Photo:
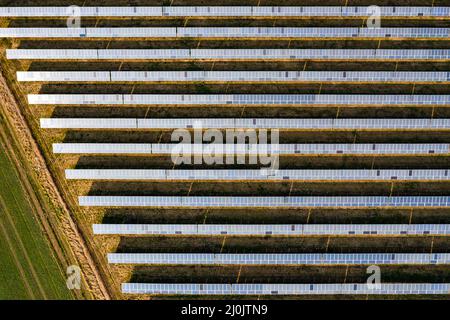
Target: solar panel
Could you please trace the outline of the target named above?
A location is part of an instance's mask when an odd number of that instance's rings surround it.
[[[118,207],[207,207],[223,207],[256,208],[261,207],[298,208],[302,207],[355,208],[389,207],[396,208],[431,207],[450,207],[450,197],[442,196],[402,196],[398,197],[376,196],[346,196],[328,197],[324,196],[312,197],[247,197],[239,196],[233,197],[215,196],[192,196],[188,197],[178,196],[79,196],[79,206]]]
[[[271,171],[244,169],[226,170],[228,169],[215,169],[211,170],[199,169],[194,170],[172,169],[66,169],[65,172],[66,179],[73,180],[144,180],[167,181],[189,181],[193,180],[204,181],[283,181],[287,180],[298,181],[366,181],[401,180],[443,181],[450,180],[447,170],[401,170],[397,169],[393,170],[351,170],[342,169],[334,170],[330,169],[286,170],[277,170]]]
[[[350,6],[346,7],[334,6],[327,7],[317,6],[312,7],[304,6],[300,7],[296,6],[286,6],[281,7],[271,6],[196,6],[172,6],[162,7],[156,6],[152,7],[144,6],[97,7],[83,7],[77,7],[77,14],[81,17],[162,17],[166,16],[177,17],[365,17],[371,15],[367,7],[361,6]],[[74,15],[68,7],[35,7],[4,7],[0,8],[0,17],[65,17]],[[384,6],[379,8],[381,16],[394,17],[412,17],[416,16],[433,17],[449,17],[450,11],[448,7],[396,7]]]
[[[443,129],[447,130],[450,129],[450,119],[260,119],[230,119],[232,118],[222,119],[203,118],[195,119],[143,119],[121,118],[41,118],[41,128],[66,129],[174,129],[208,128],[229,129],[239,128],[246,129],[278,129],[282,130],[293,129],[316,130],[320,129],[335,130],[352,130],[356,129],[369,130],[374,130],[389,129],[394,130]]]
[[[365,283],[327,284],[320,284],[316,283],[312,284],[260,284],[256,283],[248,284],[198,284],[192,283],[188,284],[166,283],[123,283],[121,289],[123,294],[139,294],[172,295],[178,294],[185,295],[313,295],[317,294],[322,295],[384,295],[388,294],[405,295],[418,295],[441,294],[449,295],[450,289],[450,283],[382,283],[378,286],[369,286]]]
[[[198,236],[205,235],[215,235],[219,236],[228,235],[249,235],[254,236],[258,235],[263,236],[269,235],[296,236],[323,235],[365,235],[365,236],[374,234],[379,235],[397,236],[418,235],[450,235],[450,224],[255,224],[166,224],[93,224],[93,234],[121,235],[194,235]]]
[[[54,59],[58,60],[71,59],[118,60],[168,59],[231,60],[278,59],[282,60],[303,59],[326,60],[442,60],[446,60],[450,59],[450,50],[446,49],[6,49],[7,59],[46,59],[50,60]]]
[[[319,154],[379,154],[377,155],[388,154],[397,155],[404,154],[409,155],[444,154],[450,154],[450,144],[272,144],[244,145],[240,144],[230,145],[220,144],[216,144],[216,152],[226,154],[265,154],[296,155]],[[161,154],[173,154],[178,146],[177,144],[148,144],[142,143],[138,144],[132,143],[120,144],[122,143],[56,143],[52,145],[54,154]],[[205,150],[207,145],[193,144],[191,145],[184,145],[182,149],[194,154],[199,154],[210,153],[211,149]]]
[[[450,254],[441,253],[437,254],[386,253],[365,253],[361,254],[349,253],[347,254],[329,253],[286,254],[288,253],[274,254],[267,253],[237,254],[187,253],[108,253],[108,263],[115,264],[143,264],[166,265],[239,265],[343,265],[361,265],[374,264],[389,265],[412,264],[424,265],[431,264],[450,264]]]
[[[137,119],[77,119],[41,119],[41,128],[87,128],[103,128],[126,129],[137,128]]]
[[[403,38],[444,39],[449,37],[449,28],[315,28],[275,27],[157,27],[151,28],[147,27],[135,28],[128,28],[0,28],[0,37],[9,38],[365,38],[380,39]]]
[[[213,95],[167,94],[163,95],[157,94],[135,94],[131,95],[111,94],[28,94],[28,100],[29,104],[60,105],[102,105],[106,104],[111,105],[123,104],[128,105],[357,105],[361,104],[366,105],[450,105],[450,95],[353,95],[341,94],[343,95],[321,94],[317,95],[311,94],[237,94]]]
[[[226,82],[230,81],[237,82],[312,82],[316,81],[323,82],[441,82],[450,82],[450,72],[390,72],[382,71],[378,72],[340,71],[308,71],[304,72],[300,71],[33,71],[31,72],[17,72],[17,79],[21,82],[33,81],[50,82],[177,82],[190,81],[213,82]]]

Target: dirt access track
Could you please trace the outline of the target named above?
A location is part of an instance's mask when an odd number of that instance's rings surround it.
[[[75,264],[79,265],[82,271],[84,288],[82,297],[86,298],[101,299],[111,299],[110,294],[89,251],[88,247],[77,226],[68,207],[61,196],[43,157],[22,114],[19,106],[3,76],[0,73],[0,100],[1,114],[4,118],[5,124],[11,131],[11,135],[10,139],[17,143],[20,152],[26,160],[29,168],[28,172],[24,172],[24,177],[28,176],[35,179],[37,184],[43,189],[47,201],[54,212],[48,211],[45,215],[45,210],[38,217],[43,227],[58,258],[66,261],[59,261],[64,265]],[[63,248],[64,244],[68,245],[65,251]],[[6,143],[12,143],[12,141],[6,141]]]

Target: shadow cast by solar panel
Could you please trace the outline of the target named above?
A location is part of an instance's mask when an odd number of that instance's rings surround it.
[[[158,281],[166,283],[234,283],[239,274],[239,283],[343,283],[345,279],[346,268],[341,266],[319,267],[311,266],[294,267],[272,266],[268,267],[248,266],[222,266],[218,267],[212,266],[166,266],[162,267],[154,266],[135,266],[131,276],[130,282],[143,283],[158,283]],[[349,267],[347,278],[353,282],[364,282],[365,271],[365,267]]]
[[[266,182],[248,181],[243,182],[199,181],[186,180],[186,181],[112,181],[94,181],[87,195],[94,196],[210,196],[333,196],[447,196],[450,189],[450,182],[396,182],[393,186],[390,181],[382,182],[292,182],[288,181],[282,182],[270,181]]]
[[[236,16],[223,18],[219,17],[196,17],[190,16],[188,20],[184,17],[166,16],[164,18],[147,16],[142,19],[123,17],[118,18],[102,17],[97,19],[90,17],[83,17],[81,27],[119,27],[123,28],[130,27],[229,27],[273,27],[276,23],[276,27],[322,27],[326,25],[328,27],[361,27],[365,22],[364,18],[353,18],[347,17],[346,19],[330,17],[324,18],[317,17],[306,19],[299,17],[292,16],[287,19],[280,17],[265,17],[249,18]],[[401,18],[391,19],[381,19],[383,27],[444,27],[449,26],[449,22],[445,20],[437,20],[433,18],[426,18],[424,17],[420,20],[414,20]],[[11,22],[10,27],[66,27],[66,18],[36,18],[31,21],[22,19],[16,19]]]
[[[129,61],[105,61],[101,60],[83,61],[74,60],[60,61],[38,61],[32,61],[27,71],[177,71],[181,70],[190,71],[297,71],[301,70],[308,71],[390,71],[394,70],[401,71],[446,71],[450,69],[450,62],[435,62],[431,63],[418,61],[412,62],[364,61],[314,61],[304,60],[282,61],[273,60],[259,61],[223,61],[217,60],[213,62],[204,60],[193,60],[188,62],[175,60],[168,61],[164,60],[152,61],[154,60],[143,60],[139,62]]]
[[[161,131],[155,130],[142,130],[138,131],[124,130],[105,130],[107,129],[91,130],[67,130],[63,142],[68,143],[158,143],[174,143],[172,140],[172,130]],[[325,132],[280,132],[280,143],[351,143],[355,140],[355,132],[323,131]],[[439,135],[427,132],[425,136],[422,132],[422,137],[431,135],[430,139],[436,136],[442,137],[449,136],[448,142],[450,140],[450,134],[442,133]],[[389,136],[389,133],[383,132],[383,134],[371,133],[378,138],[386,140],[386,136]],[[391,139],[404,136],[400,133],[390,133]],[[410,133],[404,133],[408,136],[404,140],[409,141],[406,139],[416,136]],[[362,137],[370,138],[367,134],[361,133]]]
[[[394,61],[351,61],[342,61],[344,62],[336,61],[331,62],[321,61],[308,61],[306,67],[306,71],[391,71],[395,70],[400,71],[445,71],[449,70],[450,62],[433,62],[433,63],[417,61],[410,62]],[[281,67],[279,70],[289,67],[290,63],[281,63]],[[302,61],[301,66],[302,66],[301,71],[305,66]],[[291,67],[295,68],[295,64]],[[297,71],[297,69],[292,71]]]
[[[351,131],[338,131],[331,130],[329,131],[280,131],[279,136],[279,143],[284,144],[295,143],[299,144],[304,143],[412,143],[450,143],[450,131],[444,131]],[[125,130],[108,130],[104,129],[94,130],[72,130],[68,129],[62,142],[83,143],[172,143],[171,138],[172,131],[144,130],[137,131]]]
[[[315,39],[309,40],[288,40],[244,39],[229,39],[225,40],[209,39],[194,39],[186,38],[174,40],[157,39],[149,41],[147,40],[123,40],[115,39],[111,41],[94,39],[87,40],[75,38],[71,40],[49,40],[45,39],[33,40],[22,40],[19,48],[26,49],[45,49],[49,48],[58,49],[163,49],[232,49],[238,48],[273,49],[340,49],[344,48],[365,49],[377,49],[379,45],[379,40],[319,40]],[[440,40],[384,40],[381,49],[450,49],[450,41]]]
[[[148,117],[149,107],[138,107],[128,108],[120,106],[114,107],[104,106],[106,107],[82,106],[68,106],[60,107],[56,106],[52,113],[52,117],[57,118],[75,118],[79,117],[90,118],[144,118]],[[156,111],[161,108],[155,107]],[[155,111],[153,110],[150,112],[155,113]],[[164,114],[160,115],[164,117]]]
[[[136,208],[107,208],[102,219],[102,223],[109,224],[121,223],[126,224],[248,224],[277,224],[281,222],[288,224],[325,224],[329,223],[344,224],[407,224],[411,223],[424,224],[437,223],[446,224],[450,223],[450,209],[416,209],[412,211],[408,209],[313,209],[276,209],[272,208],[262,209],[216,209],[199,209],[195,208],[176,209]]]
[[[84,130],[82,131],[68,130],[63,141],[65,143],[108,143],[106,142],[115,143],[157,143],[161,138],[161,142],[170,141],[170,133],[166,132],[162,136],[160,131],[130,131],[120,130],[116,131],[98,130]]]
[[[318,19],[304,19],[292,17],[289,19],[266,17],[257,19],[241,17],[226,18],[214,17],[189,17],[188,24],[185,17],[155,17],[147,16],[140,19],[125,17],[116,18],[104,17],[99,18],[83,17],[81,27],[187,27],[265,27],[272,27],[276,21],[278,27],[311,27],[315,26],[320,27],[327,23],[330,26],[341,27],[345,26],[350,27],[357,27],[361,26],[362,19],[358,18],[342,20],[337,18]],[[44,28],[51,27],[66,27],[66,19],[53,17],[46,18],[36,18],[32,20],[18,19],[11,21],[10,27],[36,27]],[[402,25],[408,22],[406,20]]]
[[[129,82],[123,83],[118,82],[100,83],[88,82],[83,84],[77,83],[43,83],[40,88],[39,93],[44,94],[153,94],[228,94],[319,94],[341,94],[344,92],[347,94],[383,94],[390,95],[399,94],[406,95],[411,94],[413,87],[413,83],[401,84],[386,83],[382,84],[372,83],[359,83],[355,82],[346,84],[336,84],[324,82],[322,85],[316,82],[311,84],[274,82],[258,83],[213,83],[201,81],[196,82],[176,83],[155,82],[146,84]],[[435,84],[415,84],[414,94],[450,94],[450,86],[445,83],[437,83]]]
[[[99,118],[188,118],[192,117],[211,118],[239,118],[243,117],[250,118],[335,118],[338,112],[338,107],[260,107],[256,106],[238,107],[224,106],[174,107],[157,105],[148,107],[138,106],[127,107],[123,106],[112,107],[110,106],[55,106],[51,117],[67,118],[76,117]],[[340,107],[339,112],[339,118],[429,118],[432,112],[434,118],[446,118],[450,117],[450,108],[443,107],[439,108],[425,107],[356,107],[344,108]]]
[[[129,282],[138,283],[235,283],[239,274],[239,283],[361,283],[365,283],[367,279],[367,268],[363,266],[272,266],[268,267],[260,266],[187,266],[134,266]],[[436,265],[438,266],[386,266],[382,267],[383,282],[391,283],[447,283],[450,279],[450,266]]]
[[[237,164],[226,165],[224,160],[223,164],[213,164],[209,165],[203,164],[194,164],[194,159],[191,160],[191,164],[186,164],[174,165],[170,155],[164,156],[154,156],[143,155],[139,156],[83,156],[79,158],[75,166],[76,169],[87,169],[91,168],[94,169],[98,168],[107,169],[209,169],[213,170],[222,169],[259,169],[264,166],[257,164],[247,164],[243,165]]]
[[[192,184],[190,180],[185,182],[98,182],[94,182],[89,190],[88,195],[113,195],[156,196],[161,195],[176,196],[187,195],[194,196],[198,195],[213,196],[230,196],[234,195],[251,196],[265,195],[282,196],[289,194],[290,183],[272,183],[268,184],[250,183],[204,183],[198,182]]]
[[[143,224],[150,223],[162,223],[166,224],[177,223],[199,223],[205,221],[205,214],[209,214],[207,209],[160,209],[150,208],[146,209],[140,208],[133,208],[113,209],[107,208],[103,217],[102,223],[109,223],[113,224],[120,223],[128,224],[143,223]]]
[[[140,106],[128,107],[121,106],[113,107],[106,106],[102,107],[86,106],[76,107],[70,106],[60,107],[56,106],[52,114],[52,117],[68,118],[75,117],[104,118],[188,118],[194,116],[216,118],[240,118],[243,114],[243,107],[179,107],[149,106],[144,107]],[[335,112],[334,110],[318,108],[321,110],[310,109],[306,109],[310,113],[304,113],[305,109],[296,108],[275,108],[274,110],[265,108],[248,108],[243,116],[251,116],[260,117],[262,113],[266,117],[287,116],[285,117],[302,116],[313,114],[316,116],[332,116]],[[261,112],[267,110],[267,112]]]
[[[198,81],[197,83],[184,83],[180,84],[168,83],[159,83],[145,84],[139,83],[135,84],[131,83],[119,83],[97,84],[92,83],[76,84],[43,84],[39,93],[44,94],[129,94],[132,92],[134,94],[222,94],[225,92],[229,94],[256,94],[260,93],[271,94],[269,93],[277,94],[286,93],[313,94],[319,92],[320,84],[301,85],[291,84],[231,84],[233,83],[213,84]],[[368,88],[372,93],[374,88]],[[405,88],[404,92],[408,92]]]
[[[22,40],[20,44],[19,48],[24,49],[46,49],[50,48],[59,49],[164,49],[231,49],[239,48],[258,49],[344,49],[377,49],[379,44],[377,40],[306,40],[290,40],[240,39],[215,40],[213,39],[194,39],[160,40],[153,41],[139,40],[120,40],[116,39],[111,41],[103,40],[89,40],[85,41],[78,38],[70,40],[49,40],[45,39],[35,40]],[[450,49],[450,41],[442,40],[434,40],[420,41],[414,40],[389,40],[382,43],[382,49]]]
[[[88,62],[82,61],[48,61],[36,60],[31,62],[29,66],[27,71],[31,72],[34,71],[61,71],[114,71],[119,70],[121,63],[120,61],[103,61],[93,60]]]
[[[133,89],[133,84],[97,84],[85,83],[81,84],[71,83],[43,83],[40,89],[39,94],[129,94]],[[116,106],[120,108],[120,105]]]
[[[22,18],[11,20],[9,27],[12,28],[67,28],[67,18],[63,17],[47,17],[45,18],[35,17],[31,19]],[[88,17],[83,17],[81,23],[80,27],[95,27],[96,23],[96,18]],[[32,6],[36,6],[36,2],[35,4]]]
[[[450,237],[436,237],[384,237],[380,236],[374,237],[328,237],[324,236],[310,237],[279,237],[265,236],[259,237],[239,236],[226,236],[226,241],[221,237],[200,237],[180,235],[176,236],[136,236],[130,237],[122,236],[116,250],[117,253],[234,253],[314,253],[429,253],[432,247],[434,253],[446,253],[450,244]]]
[[[72,40],[63,40],[65,39],[57,40],[49,40],[45,39],[33,40],[27,40],[25,39],[20,41],[18,49],[65,49],[103,49],[107,48],[109,40],[98,40],[88,41],[80,39]]]
[[[433,156],[356,156],[346,155],[340,156],[332,155],[328,156],[281,156],[279,160],[279,169],[365,169],[369,170],[388,169],[448,169],[448,156],[445,155]],[[230,164],[226,165],[225,159],[222,164],[194,164],[194,160],[191,158],[191,164],[186,164],[174,165],[170,155],[139,155],[133,156],[129,155],[87,155],[77,157],[74,169],[213,169],[259,169],[267,166],[260,164],[249,164],[248,160],[245,164]]]

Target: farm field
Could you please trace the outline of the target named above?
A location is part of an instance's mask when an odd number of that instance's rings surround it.
[[[65,273],[60,266],[36,217],[35,209],[30,201],[27,193],[10,158],[5,151],[5,145],[2,140],[0,154],[0,233],[1,268],[0,279],[0,299],[73,299],[73,294],[66,286]]]
[[[439,199],[450,204],[450,38],[414,37],[324,37],[238,37],[178,36],[183,28],[232,28],[365,28],[366,17],[174,17],[81,17],[82,28],[177,28],[177,36],[138,37],[101,36],[53,37],[38,35],[23,38],[11,36],[0,39],[1,71],[35,140],[64,203],[85,246],[84,254],[92,260],[107,296],[114,299],[185,299],[193,296],[187,294],[131,293],[123,289],[122,284],[217,284],[221,285],[282,284],[365,284],[367,264],[363,262],[345,265],[203,265],[110,263],[109,253],[232,254],[420,254],[428,257],[450,254],[450,233],[394,234],[372,233],[358,234],[271,234],[237,235],[218,230],[215,234],[189,235],[182,232],[100,234],[93,231],[93,224],[115,225],[215,225],[287,225],[291,231],[302,226],[327,225],[450,225],[450,205],[409,205],[408,199]],[[330,121],[331,125],[282,128],[279,133],[279,145],[340,145],[330,152],[310,153],[299,151],[279,156],[279,170],[366,170],[379,175],[382,170],[425,170],[445,170],[440,179],[401,180],[394,177],[369,180],[297,180],[284,177],[275,181],[186,179],[182,181],[166,179],[68,179],[66,169],[151,169],[182,170],[260,169],[264,163],[209,164],[205,163],[175,164],[169,154],[146,151],[118,153],[114,146],[134,144],[143,150],[145,144],[171,144],[176,125],[140,127],[140,120],[216,119],[217,132],[224,133],[229,119],[238,124],[245,120],[258,131],[260,121]],[[41,230],[26,213],[34,210],[14,176],[7,173],[14,169],[7,154],[0,150],[1,195],[0,236],[0,262],[11,274],[0,283],[0,297],[66,299],[74,297],[65,289],[64,274],[46,241],[34,241]],[[18,81],[17,72],[111,71],[170,72],[272,71],[305,73],[339,71],[342,80],[297,81],[257,79],[252,82],[241,81],[161,80],[112,81],[96,80]],[[438,52],[447,58],[350,58],[346,59],[318,58],[233,59],[217,58],[192,58],[196,49],[328,50],[370,50],[369,55],[386,50]],[[405,263],[381,266],[383,284],[450,284],[450,263],[445,260],[421,265]],[[450,299],[450,294],[334,294],[326,295],[284,294],[277,293],[240,295],[204,294],[194,298],[340,299]],[[285,199],[274,206],[199,206],[131,205],[127,197],[137,199],[167,197],[183,203],[187,198],[216,197],[252,199],[258,197]],[[310,197],[375,197],[370,199],[406,199],[403,205],[360,205],[288,206],[288,201],[295,197],[301,200]],[[375,72],[431,74],[439,72],[447,74],[447,81],[346,81],[349,72]],[[381,28],[440,28],[449,33],[450,17],[382,17]],[[1,28],[66,28],[65,17],[0,17]],[[143,54],[140,58],[42,58],[53,49],[70,49],[83,54],[90,50],[98,56],[102,50]],[[140,1],[104,1],[101,6],[215,6],[219,4],[204,0]],[[251,102],[235,102],[245,95],[304,96],[313,97],[306,102]],[[318,6],[316,1],[233,1],[226,5],[247,6]],[[189,50],[190,58],[144,57],[146,51],[159,49]],[[80,144],[85,148],[112,145],[109,151],[56,152],[56,145]],[[446,1],[401,0],[395,6],[449,6]],[[325,0],[320,6],[372,6],[374,1],[343,1]],[[421,152],[394,152],[399,145],[423,144],[431,147]],[[334,124],[342,120],[373,120],[379,127],[364,124],[346,127]],[[31,58],[11,58],[11,53],[30,50],[43,50]],[[105,198],[103,205],[82,204],[82,196]],[[73,124],[44,126],[45,120],[71,120]],[[366,152],[347,152],[347,146],[370,145]],[[351,103],[331,101],[341,95],[355,96]],[[46,6],[66,6],[67,0],[44,1]],[[196,102],[195,98],[207,96],[223,102]],[[366,95],[384,102],[361,102],[357,98]],[[96,6],[95,1],[72,1],[84,7]],[[377,152],[382,144],[391,145],[392,153]],[[108,201],[119,198],[129,205],[111,205]],[[0,0],[0,7],[15,6],[11,1]],[[404,121],[424,121],[407,128]],[[22,5],[36,6],[41,1],[25,1]],[[378,0],[375,5],[390,6],[390,1]],[[192,124],[181,127],[193,135]],[[324,96],[331,97],[327,104],[318,102]],[[131,120],[132,125],[121,127],[118,123]],[[14,295],[7,289],[19,283]],[[117,120],[113,126],[101,124],[110,120]],[[425,97],[423,101],[407,102],[417,97]],[[85,277],[89,288],[93,276]],[[185,95],[172,100],[167,95]],[[28,265],[35,260],[32,268],[17,268]]]

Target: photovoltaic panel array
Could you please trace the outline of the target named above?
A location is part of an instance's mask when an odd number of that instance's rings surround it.
[[[275,129],[286,130],[291,129],[314,130],[320,129],[331,130],[352,130],[356,129],[367,130],[380,130],[384,129],[399,130],[439,129],[444,130],[450,129],[450,119],[294,119],[290,118],[284,119],[279,118],[271,119],[265,119],[261,118],[253,119],[210,118],[194,119],[162,119],[100,118],[44,118],[40,120],[41,128],[52,129],[193,129],[198,128],[237,129]]]
[[[339,196],[334,197],[326,196],[310,196],[300,197],[296,196],[274,197],[250,197],[236,196],[232,197],[220,196],[79,196],[79,202],[80,206],[102,207],[151,207],[208,208],[212,207],[227,208],[256,208],[261,207],[290,208],[313,207],[322,208],[365,208],[388,207],[396,208],[433,207],[440,208],[450,207],[450,196],[395,196],[391,197],[385,196]]]
[[[418,295],[441,294],[448,295],[450,291],[450,284],[446,283],[382,283],[377,287],[372,287],[362,283],[332,284],[254,284],[192,284],[158,283],[122,283],[122,293],[133,294],[176,295],[384,295]]]
[[[379,16],[390,17],[440,17],[445,18],[450,16],[450,11],[448,7],[401,7],[383,6],[377,7],[377,12],[373,7],[363,6],[331,6],[327,7],[317,6],[165,6],[161,6],[97,7],[4,7],[0,8],[0,17],[66,17],[76,15],[82,17],[198,17],[367,17],[379,12]]]
[[[296,38],[300,39],[325,38],[348,38],[391,39],[409,39],[413,38],[432,39],[449,39],[450,28],[354,28],[350,27],[332,28],[316,27],[312,28],[284,27],[159,27],[123,28],[119,27],[113,28],[65,28],[0,28],[0,37],[7,38],[70,38],[74,39],[87,38],[128,38],[132,39],[137,38],[216,38],[237,39],[260,38],[264,39],[279,38]]]
[[[359,155],[368,154],[381,155],[385,154],[394,155],[417,155],[450,154],[450,144],[232,144],[215,144],[211,146],[207,144],[184,144],[181,146],[178,144],[168,144],[122,143],[55,143],[53,146],[53,153],[58,154],[144,154],[163,155],[176,154],[180,149],[191,154],[210,154],[213,150],[217,154],[247,154],[251,155],[258,154],[301,155],[322,154],[327,155],[346,154]]]
[[[417,265],[438,264],[450,264],[450,254],[422,254],[388,253],[340,254],[334,253],[326,254],[322,253],[318,254],[259,254],[255,253],[249,254],[227,254],[181,253],[108,253],[108,262],[115,264],[148,264],[163,265],[182,264],[195,265],[199,264],[212,265],[331,265],[350,265],[365,265],[369,264],[384,265],[419,264]]]
[[[349,224],[260,224],[256,225],[252,224],[145,224],[93,224],[93,230],[94,234],[121,235],[193,235],[204,236],[215,235],[219,236],[228,235],[239,235],[262,236],[270,235],[291,236],[299,236],[320,235],[337,236],[346,235],[381,236],[385,235],[394,236],[421,235],[450,235],[450,224]]]
[[[2,7],[0,13],[9,27],[0,29],[0,38],[9,38],[6,59],[29,60],[24,63],[11,63],[23,92],[27,90],[31,121],[36,113],[47,116],[53,110],[52,118],[42,118],[40,124],[43,129],[68,129],[64,143],[53,143],[53,153],[68,155],[69,168],[65,172],[68,180],[94,180],[90,182],[71,182],[75,190],[90,183],[91,190],[78,198],[79,204],[93,214],[96,222],[104,211],[103,224],[93,224],[93,233],[121,238],[145,236],[151,241],[165,236],[174,241],[196,237],[224,237],[221,251],[190,247],[184,253],[166,248],[162,253],[151,252],[152,246],[141,251],[108,253],[108,262],[114,264],[162,265],[222,268],[227,265],[248,265],[266,268],[306,265],[314,267],[375,265],[408,267],[442,267],[450,264],[450,253],[434,248],[426,253],[415,253],[409,242],[405,251],[399,243],[397,253],[380,253],[364,246],[367,237],[419,241],[450,236],[450,228],[442,214],[450,208],[450,196],[444,196],[449,177],[445,162],[450,150],[446,136],[450,127],[450,119],[446,118],[450,95],[445,94],[450,75],[444,65],[450,61],[450,49],[445,49],[450,38],[450,7],[372,6],[170,6],[85,7]],[[295,283],[288,277],[277,283],[249,283],[245,276],[237,283],[165,283],[164,278],[172,275],[168,267],[166,275],[154,283],[122,283],[124,294],[241,295],[432,295],[449,295],[450,283],[382,283],[375,288],[363,283]],[[158,141],[143,140],[160,132],[159,143],[167,132],[176,129],[270,129],[283,129],[282,137],[304,143],[244,145],[245,139],[233,145],[209,144],[131,143]],[[304,156],[295,158],[283,157],[288,166],[275,170],[235,166],[215,170],[193,167],[159,166],[164,156],[187,152],[191,154]],[[283,246],[285,237],[297,237],[295,241],[311,241],[310,237],[346,237],[344,241],[362,241],[349,253],[327,253],[345,251],[340,247],[307,253],[291,253],[289,245],[279,253],[272,253],[263,246],[255,253],[244,253],[246,248],[222,251],[228,236],[244,241],[271,236]],[[245,218],[251,223],[262,209],[282,213],[269,224],[226,224],[228,217],[222,216],[224,224],[212,224],[215,212],[225,208],[246,213]],[[206,187],[224,185],[230,181],[268,188],[291,184],[289,193],[235,188],[232,196],[220,194],[218,190],[191,192],[194,182]],[[131,186],[157,185],[153,182],[170,182],[164,185],[190,184],[189,192],[167,196],[163,187],[154,193],[138,191]],[[326,219],[352,223],[347,216],[341,217],[345,209],[365,217],[364,224],[320,224],[322,212],[332,212]],[[361,191],[352,187],[336,196],[333,188],[310,192],[309,185],[329,186],[343,181],[364,186]],[[282,209],[308,209],[308,217],[286,221]],[[201,223],[188,216],[175,220],[187,209],[206,214]],[[61,27],[68,17],[83,17],[80,28]],[[381,28],[370,27],[367,17],[382,17]],[[365,196],[376,181],[391,188],[388,192],[376,188]],[[399,224],[370,224],[402,219],[405,211],[409,218]],[[223,118],[208,112],[208,108],[224,108]],[[161,208],[169,209],[171,224],[153,224],[169,217]],[[144,219],[134,212],[152,212],[158,212],[156,220],[148,214]],[[108,220],[119,211],[124,225]],[[308,186],[303,190],[291,190],[296,180]],[[385,219],[383,212],[403,212]],[[311,212],[320,214],[313,223],[309,223]],[[189,118],[178,115],[184,106],[195,106],[183,111]],[[437,224],[419,224],[424,221],[440,219]],[[107,109],[115,109],[111,117],[104,116]],[[96,19],[103,22],[95,25],[84,23]],[[338,143],[305,143],[309,140]],[[263,106],[267,112],[256,109]]]
[[[450,72],[371,72],[367,71],[363,72],[311,71],[304,72],[300,71],[65,71],[61,72],[57,71],[18,72],[17,77],[18,81],[25,82],[40,81],[38,82],[185,82],[189,81],[212,82],[420,82],[450,82]]]
[[[288,180],[307,181],[379,181],[391,180],[412,181],[446,181],[450,180],[449,170],[368,170],[322,169],[316,170],[312,169],[304,170],[272,170],[268,169],[234,169],[203,169],[187,170],[179,169],[175,170],[171,169],[66,169],[65,174],[67,179],[86,180],[143,180],[166,181],[189,181],[193,180],[204,181],[284,181]]]
[[[220,95],[206,94],[199,95],[191,94],[135,94],[131,95],[113,94],[28,94],[28,100],[29,104],[34,105],[140,105],[450,105],[450,95],[353,95],[343,94],[339,95],[327,94],[227,94]]]
[[[78,60],[171,60],[254,60],[258,59],[271,60],[292,60],[301,59],[324,60],[440,60],[450,60],[450,50],[446,49],[81,49],[77,50],[71,49],[6,49],[7,59],[58,60]]]

